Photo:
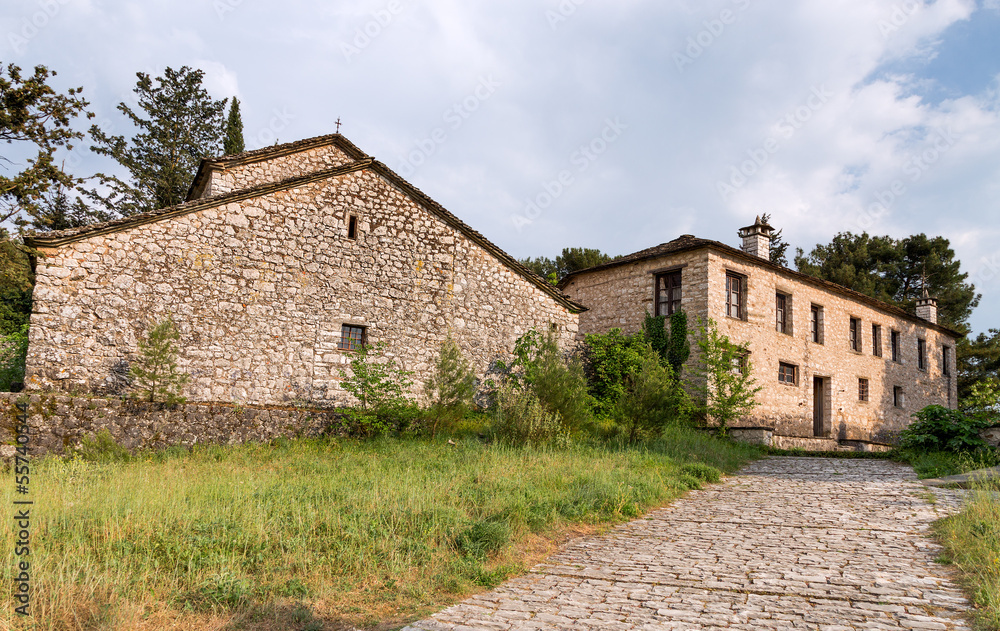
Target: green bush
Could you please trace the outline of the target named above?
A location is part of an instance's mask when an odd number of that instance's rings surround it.
[[[178,348],[177,343],[180,339],[180,334],[170,317],[151,327],[145,339],[139,341],[138,346],[139,356],[129,369],[133,387],[141,393],[141,398],[153,402],[158,399],[169,404],[182,403],[186,400],[180,394],[182,388],[191,379],[189,375],[178,370],[177,363]]]
[[[457,343],[449,336],[442,344],[434,371],[425,384],[425,388],[430,404],[428,411],[432,439],[440,426],[450,430],[458,420],[464,417],[474,405],[474,397],[476,386],[476,377]]]
[[[719,333],[716,324],[712,319],[699,323],[699,330],[696,339],[698,350],[698,359],[694,366],[695,379],[691,383],[691,388],[699,393],[700,405],[699,413],[719,427],[720,435],[725,435],[727,427],[735,420],[748,414],[759,405],[755,397],[762,387],[757,385],[753,377],[746,346],[733,343],[724,335]]]
[[[979,437],[978,432],[993,424],[992,419],[985,415],[968,415],[958,410],[952,410],[935,404],[924,408],[913,415],[915,420],[899,434],[899,445],[901,449],[910,450],[920,453],[939,452],[965,452],[988,448],[988,444]]]
[[[518,339],[515,345],[514,358],[509,366],[498,362],[498,368],[505,373],[504,381],[512,387],[531,391],[546,412],[556,418],[568,432],[575,431],[587,425],[592,417],[593,400],[588,391],[587,382],[582,365],[576,358],[564,359],[554,333],[550,331],[543,335],[533,328]]]
[[[595,409],[600,417],[612,417],[617,403],[626,392],[628,377],[638,372],[646,355],[647,344],[641,335],[626,335],[617,327],[604,334],[589,334],[585,337],[587,362],[590,390],[595,400]]]
[[[530,389],[520,388],[510,383],[500,386],[494,393],[494,400],[492,409],[493,419],[492,431],[500,441],[513,445],[531,444],[536,445],[550,443],[567,434],[558,414],[546,410],[535,393]]]
[[[619,398],[613,407],[615,420],[627,433],[629,440],[635,441],[642,435],[652,435],[660,432],[667,425],[685,422],[690,418],[692,405],[688,396],[673,375],[669,363],[662,363],[657,353],[647,344],[637,370],[625,378],[625,391]]]
[[[85,461],[94,462],[105,462],[128,461],[131,457],[130,452],[124,447],[117,443],[108,429],[102,429],[94,435],[83,437],[80,447],[76,450],[76,454]]]
[[[28,336],[29,328],[28,324],[23,324],[19,330],[8,335],[0,337],[0,391],[7,392],[11,391],[12,384],[19,383],[23,384],[25,376],[25,364],[28,345]]]
[[[455,539],[455,547],[464,554],[482,558],[497,552],[511,540],[511,528],[507,522],[499,520],[485,520],[477,522],[457,535]]]
[[[359,408],[345,411],[344,427],[350,434],[363,437],[381,435],[411,424],[415,417],[421,417],[422,413],[413,411],[413,407],[403,394],[413,383],[408,379],[413,373],[396,367],[392,359],[385,355],[385,343],[380,342],[374,345],[365,345],[353,352],[350,362],[350,371],[340,370],[342,387],[358,401]]]
[[[721,471],[715,467],[702,463],[689,463],[682,466],[681,470],[682,474],[690,475],[698,479],[711,483],[716,483],[720,481],[721,477]]]

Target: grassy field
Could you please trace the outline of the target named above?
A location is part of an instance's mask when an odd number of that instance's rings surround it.
[[[47,459],[32,463],[32,625],[13,616],[13,603],[0,611],[0,628],[83,629],[338,629],[350,624],[372,627],[398,625],[526,569],[571,534],[590,532],[664,504],[720,470],[731,471],[760,454],[755,448],[723,442],[696,431],[677,429],[656,442],[636,446],[579,444],[563,449],[512,448],[459,438],[457,446],[415,439],[281,441],[277,444],[195,448],[117,462]],[[14,532],[4,527],[0,539],[4,560],[0,575],[7,586],[13,584]],[[15,498],[12,475],[7,475],[0,496],[8,508]]]
[[[961,513],[936,522],[935,529],[938,538],[946,550],[943,560],[950,562],[959,570],[965,590],[976,606],[975,615],[980,628],[995,631],[1000,631],[1000,505],[997,488],[989,489],[984,488],[973,491]]]

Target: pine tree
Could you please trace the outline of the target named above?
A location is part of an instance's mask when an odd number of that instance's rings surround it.
[[[243,133],[243,124],[240,111],[240,104],[237,98],[233,97],[224,131],[223,149],[224,155],[235,155],[245,152],[245,145]]]
[[[168,404],[181,403],[185,400],[180,394],[182,387],[191,379],[189,374],[178,371],[176,360],[178,351],[176,343],[181,337],[170,317],[154,326],[149,332],[147,338],[138,342],[139,358],[129,368],[134,387],[141,391],[144,399],[148,394],[148,401],[153,402],[160,398]]]
[[[439,426],[448,427],[464,416],[474,405],[476,382],[475,374],[457,343],[449,336],[442,344],[434,370],[424,386],[431,404],[430,410],[431,422],[431,438],[434,438]]]
[[[215,101],[202,86],[203,71],[184,66],[180,70],[166,69],[163,76],[153,79],[144,73],[137,73],[138,80],[134,91],[137,98],[138,112],[122,102],[117,107],[140,132],[130,139],[120,136],[109,136],[95,125],[89,130],[96,145],[91,149],[99,154],[111,157],[127,169],[130,175],[128,182],[117,177],[98,174],[101,182],[111,189],[111,193],[101,199],[108,208],[124,216],[182,203],[202,159],[220,153],[226,100]]]

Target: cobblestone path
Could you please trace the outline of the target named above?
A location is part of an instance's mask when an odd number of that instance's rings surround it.
[[[738,474],[600,536],[580,539],[525,575],[405,628],[410,631],[489,629],[820,629],[830,631],[853,629],[966,629],[967,600],[949,579],[949,569],[934,562],[940,548],[928,538],[930,522],[957,509],[957,494],[935,489],[936,502],[928,502],[928,490],[917,483],[911,468],[887,461],[804,458],[771,458],[753,463]]]

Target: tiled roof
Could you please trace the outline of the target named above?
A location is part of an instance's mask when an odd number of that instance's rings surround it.
[[[677,239],[624,256],[607,263],[571,273],[561,280],[558,287],[564,288],[569,281],[580,276],[676,253],[706,248],[715,250],[748,263],[780,273],[797,280],[841,295],[893,315],[933,329],[956,338],[964,337],[964,334],[939,324],[933,323],[903,309],[841,285],[788,268],[747,253],[739,249],[714,240],[698,238],[692,235],[683,235]]]

